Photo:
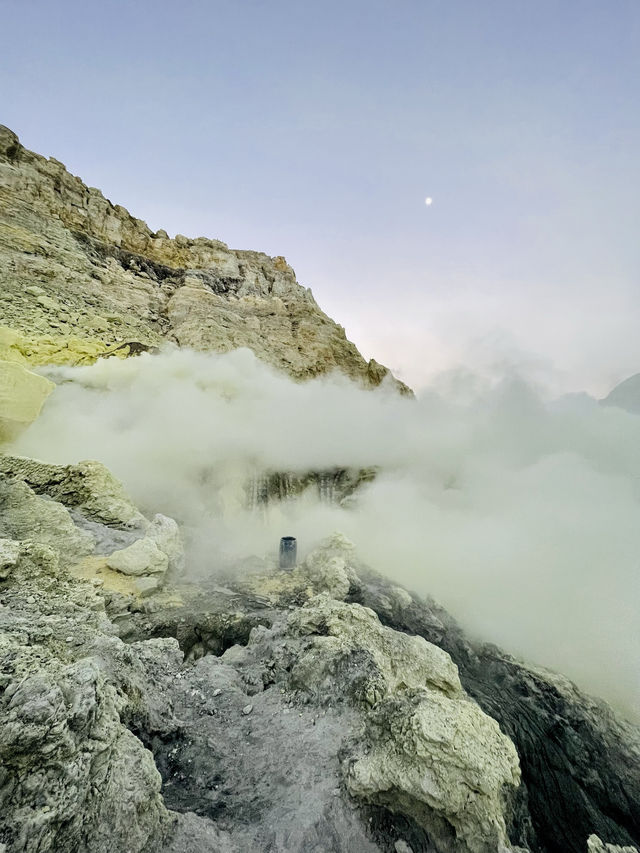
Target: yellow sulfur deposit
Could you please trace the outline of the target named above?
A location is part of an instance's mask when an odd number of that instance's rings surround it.
[[[0,326],[0,359],[33,367],[45,365],[77,365],[92,364],[101,356],[109,354],[122,358],[129,356],[129,346],[118,348],[97,339],[47,335],[37,336],[29,336],[4,326]]]
[[[47,379],[32,372],[14,361],[0,360],[0,441],[6,441],[12,438],[24,427],[37,418],[44,402],[56,385]]]

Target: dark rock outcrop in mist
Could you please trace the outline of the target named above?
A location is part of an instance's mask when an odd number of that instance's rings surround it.
[[[640,372],[628,378],[614,387],[608,395],[600,401],[601,405],[606,406],[613,406],[623,409],[632,414],[640,415]]]
[[[469,641],[451,617],[435,604],[421,602],[416,596],[409,607],[401,609],[384,604],[386,582],[376,578],[363,583],[358,600],[377,611],[383,622],[397,629],[419,634],[447,651],[458,665],[463,686],[485,711],[497,720],[516,745],[521,762],[522,778],[519,809],[515,813],[515,840],[534,851],[549,853],[584,853],[586,835],[593,833],[618,844],[640,843],[640,733],[637,727],[616,718],[609,706],[582,693],[568,680],[550,671],[529,667],[492,645],[475,644]]]

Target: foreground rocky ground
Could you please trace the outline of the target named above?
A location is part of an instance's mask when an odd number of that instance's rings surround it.
[[[4,455],[0,465],[0,819],[0,841],[6,853],[153,851],[203,853],[254,851],[390,851],[487,853],[581,851],[634,850],[640,838],[640,740],[637,729],[616,720],[608,707],[583,695],[558,675],[528,668],[493,647],[472,645],[444,610],[369,572],[342,536],[328,541],[293,572],[283,572],[263,559],[195,587],[185,582],[179,530],[169,518],[145,519],[104,467],[91,463],[63,468]]]

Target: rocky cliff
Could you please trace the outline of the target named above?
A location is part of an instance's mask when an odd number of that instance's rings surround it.
[[[170,237],[163,231],[153,232],[143,223],[68,172],[61,162],[26,150],[10,129],[0,126],[0,359],[37,364],[83,364],[105,353],[124,355],[170,342],[200,350],[226,351],[240,347],[250,347],[258,357],[295,378],[304,379],[337,370],[366,386],[377,386],[388,374],[388,370],[373,360],[366,362],[339,326],[321,311],[309,290],[297,284],[294,272],[282,257],[271,258],[259,252],[231,250],[221,241],[202,238]],[[409,389],[393,380],[403,393]]]

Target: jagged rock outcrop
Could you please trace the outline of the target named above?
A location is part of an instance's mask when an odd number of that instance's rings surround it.
[[[169,611],[182,624],[189,622],[180,600],[163,606],[161,598],[144,608],[134,593],[109,596],[98,579],[79,580],[63,566],[70,564],[68,527],[51,525],[48,546],[26,539],[0,540],[0,752],[3,768],[0,789],[0,840],[10,853],[26,851],[175,851],[250,850],[385,850],[388,844],[371,831],[364,809],[378,798],[362,781],[379,777],[362,763],[375,761],[376,732],[385,726],[400,755],[405,737],[419,738],[420,752],[404,758],[412,782],[434,758],[443,788],[422,793],[417,809],[399,781],[395,797],[386,791],[384,809],[397,812],[425,842],[440,824],[452,828],[439,839],[436,851],[494,851],[507,837],[508,792],[518,784],[518,760],[511,743],[462,691],[455,666],[446,653],[424,641],[382,627],[373,611],[342,600],[357,583],[352,546],[336,537],[295,571],[254,574],[234,590],[192,591],[227,638],[217,649],[219,656],[191,654],[187,665],[171,631],[142,627],[145,620]],[[53,470],[19,459],[9,464],[14,475],[3,482],[10,492],[29,492],[37,503],[65,506],[35,493],[15,475],[19,470],[41,489],[72,481],[77,471]],[[79,480],[74,513],[68,516],[82,542],[86,534],[78,507],[96,506]],[[140,739],[152,747],[164,779],[162,800],[156,764]],[[105,611],[105,603],[116,612],[125,645]],[[468,794],[481,765],[483,781],[475,794]],[[410,734],[416,712],[423,728]],[[265,585],[271,591],[269,600],[257,593]],[[289,608],[293,597],[302,606]]]
[[[91,461],[65,467],[23,457],[0,454],[0,535],[21,541],[26,540],[56,547],[64,566],[72,569],[79,577],[94,578],[110,589],[127,594],[148,594],[164,585],[166,573],[178,573],[183,566],[184,552],[181,534],[175,521],[158,513],[150,522],[130,500],[119,481],[101,464]]]
[[[292,472],[270,472],[256,473],[245,486],[245,506],[254,509],[266,508],[271,504],[298,497],[308,490],[316,495],[321,502],[329,504],[344,504],[365,484],[374,480],[378,470],[374,468],[359,469],[336,468],[322,471],[310,471],[304,474]]]
[[[588,849],[587,853],[638,853],[637,848],[629,846],[622,847],[618,845],[604,843],[595,835],[591,835],[588,840]]]
[[[0,619],[0,838],[8,853],[69,853],[81,850],[90,853],[137,853],[158,844],[169,828],[170,818],[160,795],[161,779],[151,755],[119,719],[126,699],[105,677],[98,657],[84,650],[97,636],[113,633],[95,588],[75,581],[59,568],[56,551],[41,545],[0,540],[0,561],[2,568]]]
[[[433,602],[413,596],[409,603],[389,594],[389,582],[362,569],[358,572],[362,582],[354,599],[378,612],[383,623],[398,630],[418,634],[447,651],[458,666],[463,687],[514,741],[520,760],[522,779],[512,838],[526,848],[545,853],[584,853],[587,836],[594,833],[612,843],[622,845],[636,844],[640,849],[640,728],[617,718],[609,706],[580,692],[568,679],[550,671],[525,665],[491,644],[471,643],[448,613]]]
[[[168,680],[162,689],[172,691],[183,730],[168,740],[164,722],[146,736],[165,779],[165,802],[179,810],[187,806],[217,821],[243,850],[321,851],[386,850],[400,838],[369,831],[368,808],[397,818],[420,851],[487,851],[509,850],[506,824],[512,792],[519,782],[518,758],[511,743],[462,691],[455,666],[448,655],[426,641],[384,628],[371,610],[342,600],[358,582],[352,545],[335,536],[293,572],[279,572],[265,564],[265,571],[248,577],[244,584],[198,591],[192,605],[169,612],[134,613],[119,624],[123,637],[175,633],[193,664],[177,681],[177,691]],[[393,771],[387,758],[393,753],[402,767],[391,782],[385,774]]]
[[[297,284],[293,270],[282,257],[272,258],[257,252],[232,250],[220,241],[203,238],[169,237],[164,231],[152,232],[147,225],[68,172],[60,161],[25,150],[14,132],[0,125],[0,328],[0,355],[2,359],[32,364],[79,364],[109,353],[122,356],[169,341],[198,350],[226,351],[247,346],[263,360],[300,380],[336,370],[367,386],[377,386],[389,372],[373,360],[367,363],[339,326],[320,310],[310,291]],[[396,385],[403,393],[409,390],[400,383]]]

